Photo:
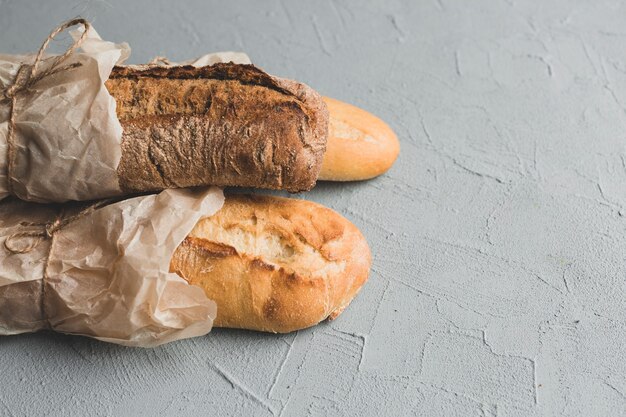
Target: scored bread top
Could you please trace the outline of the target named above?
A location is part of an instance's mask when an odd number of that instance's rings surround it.
[[[240,186],[280,189],[296,192],[313,188],[320,169],[328,133],[328,112],[322,99],[314,90],[303,84],[274,77],[251,65],[228,64],[220,63],[199,68],[189,66],[171,67],[115,67],[106,83],[106,87],[117,102],[117,114],[123,128],[122,158],[118,170],[121,188],[130,192],[203,185]]]
[[[205,114],[212,104],[212,96],[215,92],[215,85],[221,81],[231,81],[235,84],[241,84],[275,91],[280,96],[289,97],[296,102],[303,100],[292,92],[280,86],[278,80],[252,65],[218,64],[198,68],[191,66],[164,67],[158,66],[115,66],[106,84],[111,95],[115,97],[117,105],[117,115],[120,120],[126,120],[153,115]],[[304,107],[303,111],[307,112],[308,108]]]
[[[255,195],[229,195],[225,206],[212,217],[200,220],[189,236],[229,247],[236,253],[249,255],[266,263],[280,267],[308,278],[315,276],[330,276],[345,272],[347,261],[353,248],[350,244],[337,244],[357,233],[355,227],[330,209],[307,201]]]

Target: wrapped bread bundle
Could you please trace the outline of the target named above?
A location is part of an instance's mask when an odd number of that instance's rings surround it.
[[[117,68],[130,54],[128,45],[103,41],[85,20],[77,19],[65,24],[53,32],[36,56],[0,55],[0,93],[4,96],[0,103],[0,198],[13,195],[25,200],[41,202],[61,202],[69,200],[88,200],[163,189],[204,185],[243,186],[302,191],[313,187],[320,170],[328,132],[328,118],[325,104],[318,94],[303,84],[270,76],[254,66],[222,61],[242,59],[241,55],[226,54],[206,57],[196,64],[213,63],[199,68],[185,66],[170,68],[131,67]],[[77,24],[84,25],[83,33],[74,33],[76,41],[64,55],[43,59],[43,53],[48,43],[58,32]]]
[[[399,149],[397,137],[384,122],[365,111],[332,99],[325,99],[305,84],[272,76],[253,66],[245,54],[231,53],[212,54],[177,66],[121,66],[131,53],[128,45],[103,41],[85,19],[76,19],[56,28],[36,55],[0,55],[0,199],[12,195],[27,201],[46,202],[83,201],[165,189],[206,185],[255,187],[296,192],[312,189],[318,179],[345,181],[368,179],[385,172],[395,162]],[[75,25],[82,25],[84,30],[72,32],[75,43],[63,55],[43,58],[48,44],[58,33]],[[330,146],[325,158],[327,138]],[[333,109],[330,120],[327,107]]]
[[[123,345],[147,347],[207,333],[213,325],[285,333],[338,317],[366,281],[371,261],[368,245],[357,228],[337,213],[313,203],[276,197],[232,196],[225,200],[219,188],[184,189],[201,185],[242,186],[299,191],[311,189],[318,178],[343,181],[371,178],[389,169],[398,154],[397,138],[386,124],[365,111],[322,96],[303,84],[274,77],[251,65],[245,55],[232,53],[211,54],[183,65],[120,66],[129,55],[128,45],[103,41],[84,19],[73,20],[54,30],[35,56],[0,56],[0,199],[14,195],[0,205],[0,334],[15,334],[45,329],[88,336]],[[75,42],[62,56],[43,57],[48,44],[59,32],[79,23],[85,30],[72,33]],[[162,190],[160,194],[119,201],[121,196]],[[26,201],[60,203],[72,200],[97,202],[38,205]],[[331,152],[324,155],[330,128]],[[326,103],[336,117],[329,119]]]
[[[0,290],[0,336],[48,329],[65,333],[82,335],[128,346],[151,347],[174,340],[206,334],[212,325],[275,332],[287,332],[315,325],[324,319],[337,317],[354,297],[367,278],[371,257],[367,244],[357,228],[337,213],[311,202],[273,197],[231,196],[224,199],[221,191],[216,187],[199,190],[166,190],[157,195],[149,195],[109,204],[102,202],[90,205],[38,205],[13,199],[0,203]]]
[[[105,341],[131,346],[149,347],[177,339],[201,335],[210,331],[217,307],[199,288],[189,285],[177,275],[169,272],[169,261],[172,254],[201,217],[215,213],[223,204],[223,193],[216,187],[200,191],[166,190],[159,194],[139,197],[104,206],[48,205],[33,204],[14,199],[0,203],[0,298],[0,334],[15,334],[46,329],[94,337]]]

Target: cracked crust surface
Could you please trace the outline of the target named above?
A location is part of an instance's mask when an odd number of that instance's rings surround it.
[[[120,185],[125,192],[140,192],[201,185],[240,186],[287,190],[293,192],[309,190],[314,186],[320,170],[328,133],[328,114],[325,103],[317,93],[304,84],[271,76],[251,65],[241,65],[229,63],[198,68],[190,67],[115,67],[106,85],[117,104],[117,114],[123,128],[122,156],[118,169]]]
[[[312,326],[327,318],[336,318],[350,302],[367,279],[372,257],[364,237],[354,225],[332,210],[308,201],[265,196],[232,195],[227,197],[223,208],[216,214],[200,221],[173,255],[169,268],[192,284],[202,286],[207,296],[217,302],[218,312],[214,326],[248,329],[284,333]]]

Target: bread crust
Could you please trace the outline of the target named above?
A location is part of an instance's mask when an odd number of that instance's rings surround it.
[[[330,116],[327,146],[318,180],[343,181],[356,181],[370,179],[386,172],[394,163],[399,153],[400,147],[397,137],[391,128],[381,119],[366,111],[346,103],[328,97],[324,97]]]
[[[327,318],[336,318],[350,302],[367,279],[372,257],[364,237],[354,225],[332,210],[308,201],[266,196],[230,195],[221,210],[213,216],[201,220],[173,255],[169,268],[192,284],[201,286],[207,295],[218,304],[218,314],[213,326],[237,328],[283,333],[312,326]]]
[[[170,67],[115,67],[106,85],[117,104],[117,114],[123,128],[122,155],[118,169],[119,182],[123,191],[131,193],[201,185],[238,186],[288,190],[292,192],[306,191],[314,186],[320,170],[328,133],[328,114],[325,103],[315,91],[303,84],[274,77],[251,65],[219,63],[201,68],[188,66]]]

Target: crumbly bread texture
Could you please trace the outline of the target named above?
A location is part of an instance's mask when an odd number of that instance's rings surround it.
[[[117,114],[123,128],[122,155],[118,170],[120,185],[125,192],[140,192],[201,185],[240,186],[287,190],[293,192],[308,190],[314,186],[320,170],[328,133],[328,115],[325,103],[315,91],[303,84],[271,76],[251,65],[244,65],[221,63],[199,68],[189,66],[169,67],[115,67],[105,86],[117,102]]]
[[[327,318],[335,319],[350,302],[367,279],[371,262],[371,256],[366,240],[355,226],[336,212],[308,201],[266,196],[229,195],[219,213],[200,221],[176,251],[171,260],[170,269],[191,283],[202,287],[209,298],[217,302],[218,310],[215,326],[284,333],[312,326]]]
[[[330,98],[324,97],[330,116],[329,136],[320,174],[318,179],[334,181],[354,181],[370,179],[387,171],[394,163],[399,153],[400,148],[398,139],[394,132],[384,121],[368,112],[352,105]]]

